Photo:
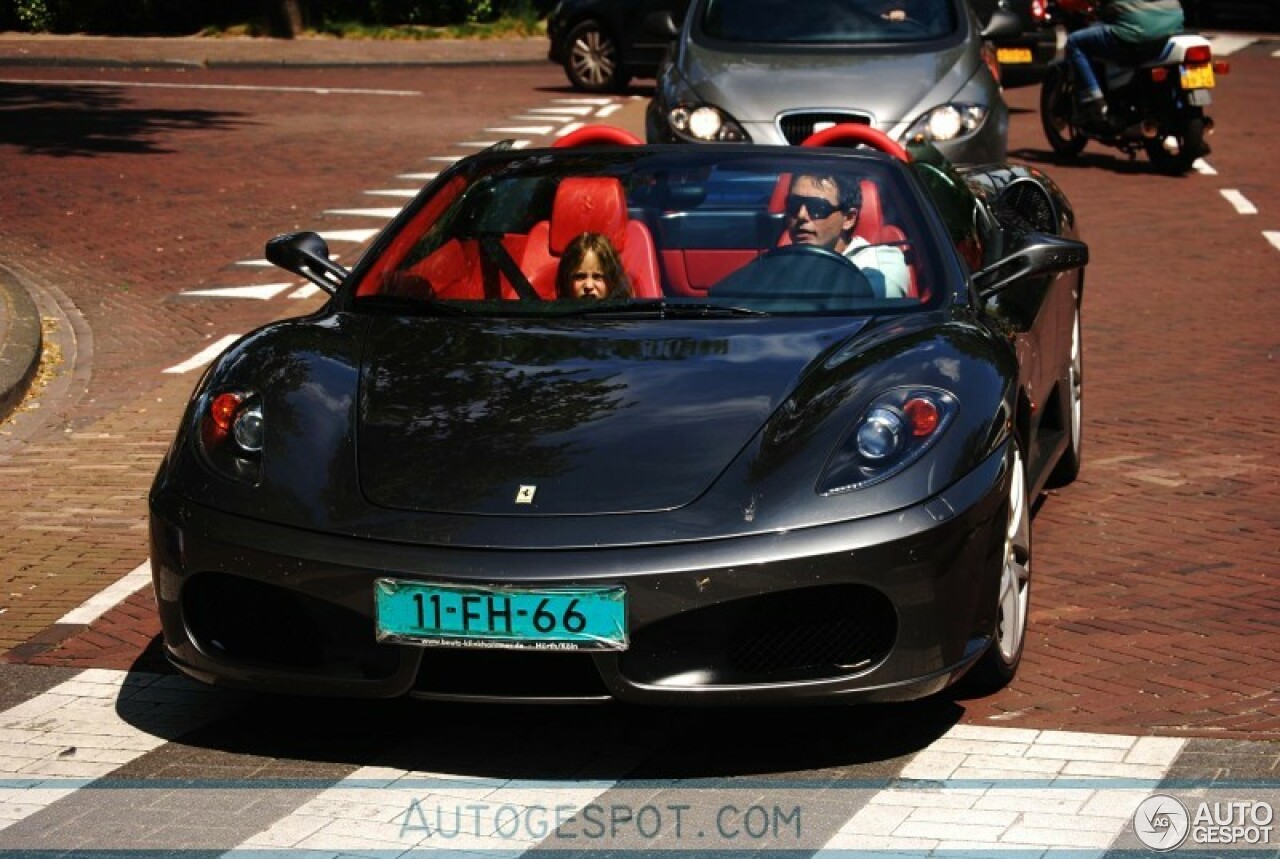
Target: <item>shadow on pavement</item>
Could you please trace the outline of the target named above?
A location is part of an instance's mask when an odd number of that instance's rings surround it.
[[[203,110],[164,110],[131,108],[128,97],[117,88],[70,84],[41,83],[37,84],[0,84],[0,145],[18,146],[28,154],[44,154],[62,157],[89,157],[106,153],[153,154],[172,151],[157,141],[159,136],[176,131],[232,128],[242,124],[238,118],[243,114]]]

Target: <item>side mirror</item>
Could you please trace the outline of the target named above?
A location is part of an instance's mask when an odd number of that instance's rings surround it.
[[[1087,245],[1079,241],[1037,232],[1028,232],[1021,237],[1009,254],[995,263],[975,273],[972,278],[981,298],[987,299],[1010,286],[1026,278],[1060,273],[1085,266],[1090,258]]]
[[[995,10],[980,34],[984,40],[989,40],[1013,38],[1019,36],[1023,30],[1022,20],[1017,14],[1003,7],[999,7]]]
[[[329,249],[324,239],[316,233],[308,231],[278,235],[266,243],[265,253],[268,261],[281,268],[305,278],[330,294],[335,293],[349,275],[349,271],[329,259]]]
[[[676,24],[670,11],[663,11],[651,12],[643,19],[642,28],[644,32],[667,41],[676,39],[679,34],[679,28]]]

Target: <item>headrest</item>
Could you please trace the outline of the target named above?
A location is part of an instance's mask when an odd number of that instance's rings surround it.
[[[625,193],[620,180],[610,177],[580,177],[563,179],[556,191],[550,220],[549,249],[554,256],[560,256],[570,241],[584,232],[599,233],[608,238],[620,253],[624,248],[628,217]]]

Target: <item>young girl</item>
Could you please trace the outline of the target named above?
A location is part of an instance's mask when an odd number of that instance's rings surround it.
[[[597,233],[581,233],[566,246],[557,273],[556,285],[558,297],[574,299],[628,298],[631,294],[630,283],[623,269],[619,254],[607,237]]]

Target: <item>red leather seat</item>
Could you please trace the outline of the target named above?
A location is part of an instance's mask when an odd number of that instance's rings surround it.
[[[629,218],[624,190],[619,180],[609,177],[575,177],[563,179],[557,189],[550,218],[535,225],[530,232],[521,267],[540,296],[546,299],[555,298],[555,282],[560,259],[567,245],[577,236],[585,232],[599,233],[607,237],[619,252],[623,267],[631,282],[633,295],[639,298],[662,297],[656,250],[652,236],[645,224]]]

